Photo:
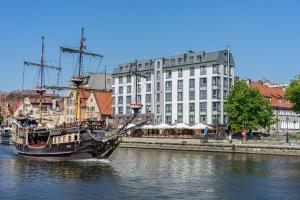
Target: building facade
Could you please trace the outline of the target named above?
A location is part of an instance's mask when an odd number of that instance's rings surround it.
[[[140,115],[136,118],[137,122],[149,120],[154,124],[167,123],[167,124],[182,123],[186,123],[192,125],[200,122],[206,124],[219,125],[227,123],[227,116],[224,110],[224,104],[230,88],[234,83],[234,71],[235,67],[232,55],[228,50],[223,50],[214,52],[206,52],[202,51],[198,52],[188,51],[187,53],[166,57],[138,61],[134,63],[121,64],[112,72],[113,82],[112,86],[113,96],[113,109],[115,124],[122,125],[132,114],[130,104],[136,102],[144,105]],[[146,78],[137,78],[129,72],[135,67],[139,72],[146,76]],[[135,81],[137,81],[137,91],[135,88]]]
[[[261,94],[272,104],[272,108],[274,116],[277,118],[276,123],[271,126],[269,132],[272,134],[285,134],[288,130],[292,133],[294,132],[298,132],[300,128],[300,115],[292,110],[293,105],[286,98],[285,100],[284,94],[285,88],[288,86],[285,84],[272,84],[268,82],[259,81],[257,82],[251,82],[250,80],[250,86],[260,91]]]

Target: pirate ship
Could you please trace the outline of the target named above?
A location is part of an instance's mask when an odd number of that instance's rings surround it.
[[[71,79],[71,85],[67,87],[49,86],[45,86],[44,69],[51,69],[60,71],[62,67],[51,66],[44,63],[44,39],[42,36],[42,54],[40,63],[28,62],[24,62],[25,65],[32,65],[39,68],[39,80],[35,90],[38,94],[40,98],[39,119],[32,118],[28,116],[19,116],[14,119],[12,127],[12,139],[16,149],[17,154],[25,157],[44,160],[53,160],[62,161],[67,160],[90,159],[90,158],[107,159],[118,146],[122,140],[122,136],[128,132],[133,130],[145,124],[144,122],[133,127],[128,126],[139,113],[142,107],[142,104],[131,104],[133,111],[133,115],[120,129],[112,131],[108,129],[105,121],[96,121],[88,120],[82,121],[78,115],[79,102],[78,101],[79,93],[85,90],[96,92],[96,89],[91,89],[84,87],[87,77],[82,73],[83,61],[83,56],[89,56],[102,58],[102,55],[95,53],[86,51],[84,35],[84,30],[82,27],[80,45],[79,49],[74,49],[62,47],[60,49],[61,52],[72,53],[78,55],[78,61],[75,74]],[[48,89],[65,90],[74,90],[76,95],[75,110],[75,122],[59,124],[52,128],[48,128],[46,123],[43,120],[43,96]],[[132,72],[136,80],[139,75],[136,66]],[[137,87],[137,80],[135,84]]]

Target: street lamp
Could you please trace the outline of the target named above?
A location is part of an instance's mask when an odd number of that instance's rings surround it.
[[[288,134],[289,126],[289,117],[286,118],[287,124],[287,128],[286,139],[286,143],[290,142],[289,141],[289,132]]]

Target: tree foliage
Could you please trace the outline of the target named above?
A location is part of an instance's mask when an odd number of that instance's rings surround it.
[[[287,89],[285,93],[285,95],[286,99],[287,99],[293,103],[293,110],[299,113],[300,113],[300,75],[299,75],[295,78],[297,79],[292,80],[291,83]]]
[[[259,91],[250,87],[243,81],[234,85],[234,86],[230,92],[225,105],[225,110],[226,110],[231,128],[238,132],[241,132],[243,128],[250,130],[256,130],[259,128],[266,128],[270,126],[274,122],[272,108],[271,103],[262,96]]]
[[[3,120],[4,120],[2,115],[0,115],[0,126],[2,124]]]

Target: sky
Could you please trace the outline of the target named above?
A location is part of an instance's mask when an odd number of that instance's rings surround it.
[[[9,91],[22,88],[23,62],[27,60],[39,62],[41,54],[41,36],[45,36],[45,56],[47,64],[58,65],[59,61],[59,46],[78,47],[81,27],[85,27],[85,33],[87,49],[100,53],[104,56],[99,69],[104,70],[104,65],[108,65],[107,70],[111,72],[115,65],[132,61],[136,59],[146,59],[173,55],[191,50],[198,51],[215,51],[225,49],[228,44],[235,60],[236,74],[242,78],[249,78],[254,80],[265,79],[275,82],[288,83],[296,74],[300,74],[300,24],[300,1],[295,0],[166,0],[40,0],[1,0],[0,5],[0,70],[0,91]],[[74,58],[69,55],[63,55],[61,64],[63,68],[62,79],[62,85],[73,72]],[[24,72],[25,78],[24,90],[34,87],[36,79],[36,69],[32,67],[26,67]],[[99,62],[86,60],[85,65],[91,69],[96,69]],[[49,72],[47,83],[54,83],[54,72]]]

